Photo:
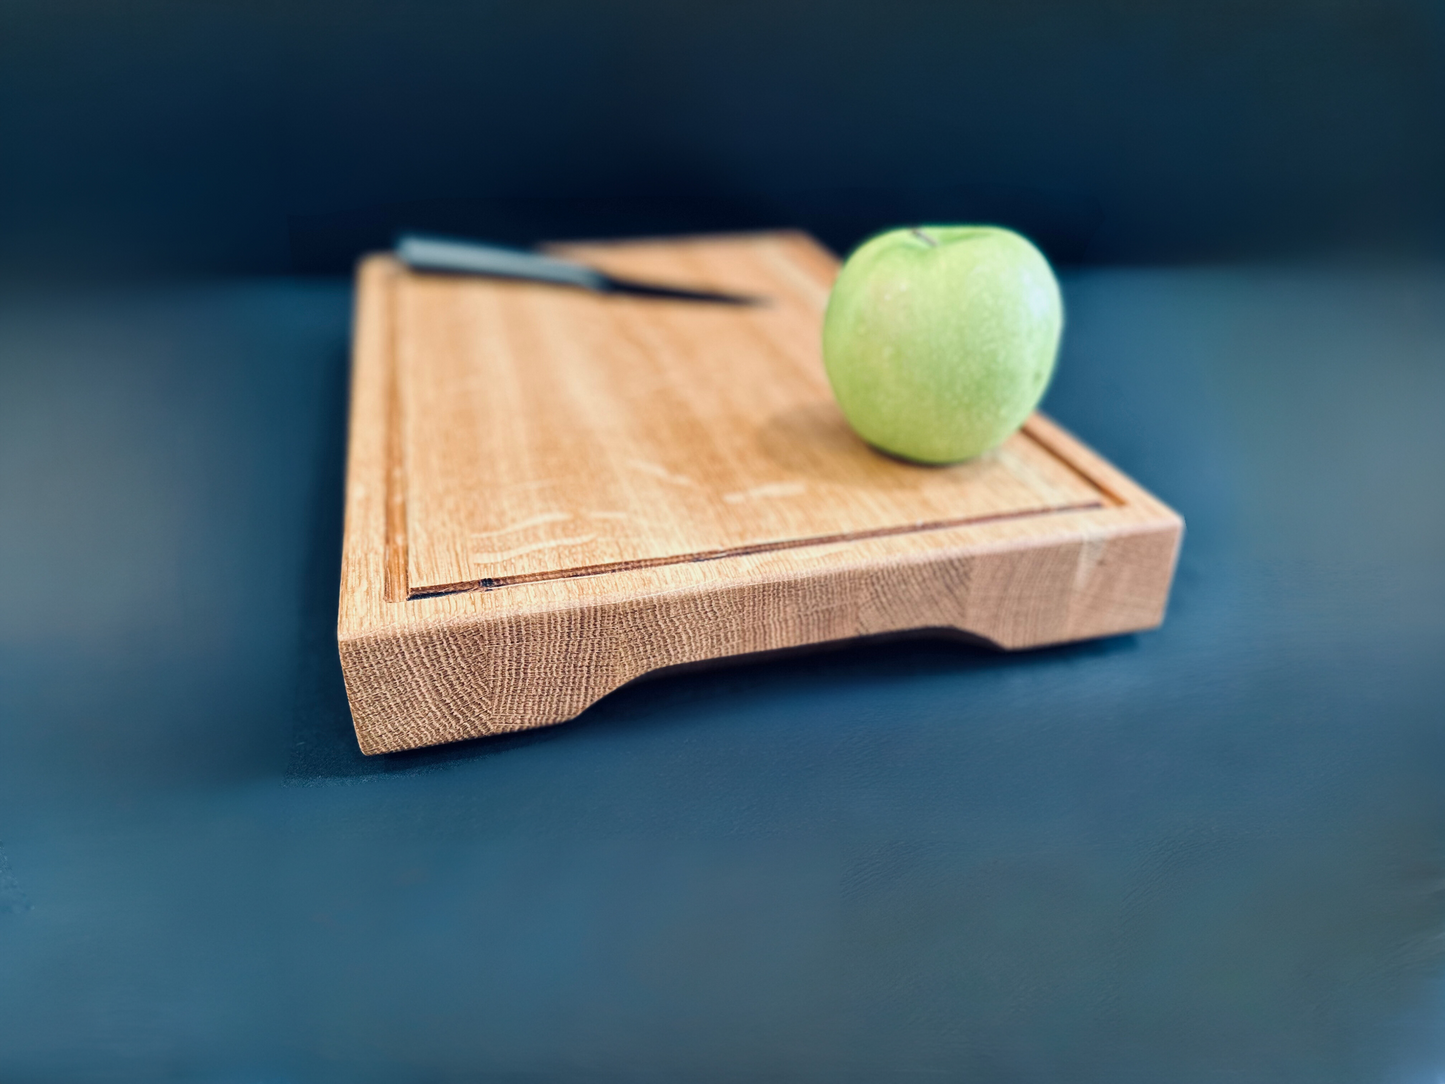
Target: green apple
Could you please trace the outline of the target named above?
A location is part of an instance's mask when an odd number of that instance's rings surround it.
[[[928,464],[954,463],[989,451],[1020,427],[1042,398],[1055,364],[1063,320],[1060,290],[1047,260],[1028,240],[1009,230],[984,226],[932,226],[886,232],[865,242],[845,261],[828,300],[823,329],[823,355],[828,378],[845,417],[863,440],[892,455]]]

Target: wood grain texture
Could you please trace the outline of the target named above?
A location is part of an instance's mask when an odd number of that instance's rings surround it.
[[[951,468],[918,467],[882,456],[854,437],[833,403],[821,366],[819,325],[837,260],[802,234],[785,233],[564,247],[616,275],[767,296],[768,305],[747,308],[592,294],[561,287],[410,274],[388,256],[370,257],[359,269],[339,643],[358,739],[369,754],[554,723],[572,717],[605,693],[652,669],[725,656],[913,628],[954,627],[1012,649],[1147,628],[1161,621],[1183,526],[1178,516],[1039,414],[995,453]]]

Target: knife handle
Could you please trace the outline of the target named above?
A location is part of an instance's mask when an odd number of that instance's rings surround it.
[[[605,291],[609,285],[607,277],[596,269],[571,261],[506,247],[418,234],[403,234],[396,240],[395,255],[410,268],[420,271],[477,274],[569,285],[596,291]]]

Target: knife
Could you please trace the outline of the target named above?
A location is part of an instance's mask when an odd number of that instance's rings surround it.
[[[421,272],[474,275],[539,282],[579,288],[602,294],[621,294],[665,299],[737,305],[766,304],[766,298],[645,282],[615,277],[587,264],[524,250],[465,240],[421,234],[407,233],[396,238],[395,255],[410,269]]]

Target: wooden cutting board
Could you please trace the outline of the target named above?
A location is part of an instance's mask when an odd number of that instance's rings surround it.
[[[655,668],[908,628],[957,628],[1009,649],[1143,629],[1162,621],[1183,525],[1178,516],[1040,414],[989,456],[951,467],[920,467],[882,456],[854,436],[834,404],[820,360],[820,321],[838,261],[804,234],[776,233],[557,247],[621,277],[764,296],[768,304],[745,307],[591,293],[545,285],[411,273],[385,254],[363,261],[358,283],[339,645],[357,735],[365,752],[378,753],[545,725],[571,718],[605,693]]]

